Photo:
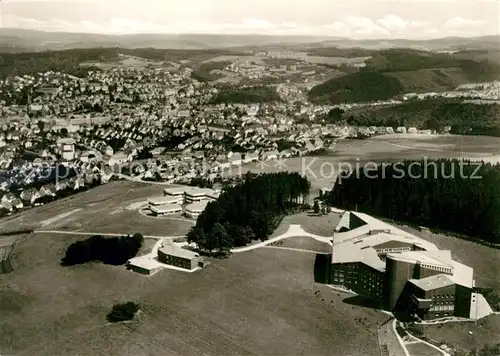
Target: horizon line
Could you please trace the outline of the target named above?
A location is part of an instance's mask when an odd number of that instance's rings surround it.
[[[46,30],[17,27],[0,27],[0,34],[2,30],[14,30],[29,31],[47,33],[69,34],[82,35],[111,36],[112,37],[137,36],[251,36],[274,37],[303,37],[331,39],[337,39],[353,41],[396,41],[403,40],[416,42],[423,41],[427,41],[447,39],[477,39],[485,37],[500,37],[499,33],[468,36],[455,36],[433,37],[417,39],[405,37],[389,38],[380,37],[366,38],[356,38],[322,34],[276,34],[252,33],[228,33],[206,32],[167,32],[163,33],[159,32],[145,32],[123,33],[82,32],[55,30]]]

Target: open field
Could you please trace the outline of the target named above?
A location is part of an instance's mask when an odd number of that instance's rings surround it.
[[[261,165],[261,163],[249,163],[240,168],[233,168],[231,172],[224,173],[228,176],[243,174],[249,171],[256,173],[267,173],[283,171],[299,172],[304,173],[311,182],[311,193],[315,196],[321,188],[332,188],[334,184],[339,171],[344,168],[362,166],[368,162],[380,163],[390,161],[397,161],[407,159],[421,159],[425,157],[429,159],[446,158],[462,158],[493,163],[500,162],[500,138],[480,136],[429,135],[407,134],[409,135],[386,135],[364,140],[341,140],[337,143],[335,151],[331,156],[296,157],[282,160],[281,164],[273,160]]]
[[[409,352],[411,356],[441,356],[444,354],[424,343],[415,343],[413,344],[406,345],[407,349]]]
[[[30,209],[18,214],[0,220],[0,231],[30,227],[36,229],[112,233],[132,233],[139,232],[145,235],[178,236],[187,233],[193,224],[187,221],[168,219],[156,219],[143,216],[137,211],[126,209],[136,202],[141,202],[152,196],[162,195],[162,186],[126,181],[110,182],[110,183],[46,205]]]
[[[59,263],[66,247],[79,238],[36,234],[17,246],[12,259],[14,273],[0,276],[0,351],[7,354],[44,356],[57,354],[76,355],[185,355],[202,354],[209,355],[276,354],[339,355],[378,355],[376,328],[387,316],[370,308],[360,307],[328,287],[314,284],[313,269],[316,255],[286,250],[262,249],[239,254],[226,260],[214,261],[210,267],[193,274],[165,270],[149,278],[118,267],[95,264],[72,267],[61,267]],[[105,315],[114,303],[129,300],[140,302],[143,312],[138,324],[126,325],[107,325]]]
[[[491,315],[481,320],[477,324],[473,322],[461,323],[451,323],[439,325],[430,325],[424,326],[424,335],[433,340],[440,342],[444,341],[448,345],[461,350],[466,351],[472,350],[474,348],[479,349],[486,345],[496,344],[496,343],[500,342],[500,315]],[[471,330],[472,335],[468,334]]]
[[[314,64],[340,65],[341,64],[352,64],[363,63],[372,57],[356,57],[352,58],[344,57],[335,57],[315,56],[309,55],[306,53],[297,53],[294,55],[287,55],[285,59],[308,62]],[[264,64],[263,59],[270,59],[266,57],[247,55],[249,56],[241,56],[224,55],[206,60],[204,63],[210,62],[225,61],[235,61],[239,60],[252,61],[258,64]]]
[[[81,67],[95,67],[99,68],[103,70],[109,70],[118,67],[126,67],[141,68],[145,68],[149,66],[156,67],[165,67],[174,68],[171,63],[166,63],[162,61],[157,61],[130,55],[120,55],[121,59],[116,61],[110,62],[104,62],[92,61],[79,63]]]

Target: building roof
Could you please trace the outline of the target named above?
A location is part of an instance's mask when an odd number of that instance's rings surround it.
[[[212,190],[214,189],[206,188],[190,187],[186,187],[185,191],[186,195],[193,196],[211,196],[216,194],[216,191]]]
[[[207,201],[199,201],[201,202],[196,202],[188,205],[185,207],[186,211],[190,212],[201,213],[206,207],[209,202]]]
[[[451,251],[447,250],[438,250],[436,251],[415,251],[399,253],[389,254],[388,257],[401,260],[405,260],[413,263],[418,262],[422,264],[428,264],[439,267],[451,269],[451,274],[446,276],[454,283],[469,288],[474,288],[473,268],[469,267],[452,259]]]
[[[152,258],[148,256],[138,256],[140,257],[135,257],[129,260],[128,263],[130,265],[148,270],[152,270],[163,266],[159,263],[159,262]]]
[[[414,245],[426,250],[435,251],[439,251],[435,245],[429,242],[366,214],[354,212],[348,212],[362,221],[363,224],[357,228],[344,232],[334,234],[333,243],[332,263],[348,263],[361,262],[371,267],[381,271],[385,271],[385,263],[378,256],[375,247],[379,245],[393,241],[403,243],[400,245]]]
[[[164,188],[164,192],[165,194],[174,195],[183,195],[185,191],[185,187],[178,186],[174,187]]]
[[[449,275],[443,274],[435,275],[421,279],[411,279],[408,281],[424,291],[428,291],[437,289],[449,286],[456,283],[451,279]]]
[[[399,253],[392,253],[388,254],[388,258],[411,263],[428,264],[437,267],[453,269],[452,263],[451,252],[448,250],[439,250],[437,251],[411,251]]]
[[[158,196],[156,197],[151,197],[148,199],[148,203],[152,205],[163,205],[168,204],[177,199],[179,198],[174,198],[167,196]]]
[[[161,252],[167,255],[169,255],[183,258],[187,259],[191,259],[198,258],[199,254],[176,245],[177,244],[166,244],[159,249],[159,252]]]
[[[180,205],[176,204],[165,204],[161,205],[151,206],[150,209],[152,212],[162,214],[160,213],[165,213],[178,211],[182,211],[182,207]]]

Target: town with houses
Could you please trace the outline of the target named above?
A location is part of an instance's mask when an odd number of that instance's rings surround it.
[[[0,128],[0,212],[9,214],[24,208],[45,203],[61,196],[124,176],[172,183],[194,178],[217,179],[224,170],[257,162],[297,156],[327,154],[335,151],[336,141],[341,138],[355,138],[384,134],[422,133],[432,135],[432,130],[418,130],[414,127],[361,127],[322,123],[321,118],[334,108],[345,110],[366,106],[394,105],[401,101],[374,102],[366,104],[316,105],[308,103],[299,86],[284,83],[276,87],[282,102],[270,104],[211,104],[210,99],[219,92],[215,85],[191,79],[191,68],[181,68],[167,71],[161,68],[117,66],[108,70],[90,71],[85,79],[59,72],[49,71],[6,79],[0,82],[2,124]],[[452,92],[405,95],[401,100],[418,100],[433,96],[458,97],[474,100],[497,100],[500,82],[460,86]],[[241,71],[242,67],[232,64],[228,70]],[[254,76],[255,71],[246,71],[240,75]],[[296,66],[289,66],[292,71],[297,71]]]

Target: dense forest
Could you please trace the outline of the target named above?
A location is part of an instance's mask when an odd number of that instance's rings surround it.
[[[211,102],[212,104],[231,103],[239,103],[243,104],[256,103],[263,103],[276,102],[282,100],[277,92],[275,87],[269,86],[250,86],[248,87],[242,87],[238,88],[232,87],[227,87],[221,88],[217,94],[212,98]]]
[[[365,68],[366,71],[390,72],[409,71],[431,68],[444,68],[457,67],[459,62],[449,54],[444,54],[432,53],[409,49],[390,49],[375,52],[370,59],[366,61],[367,66]]]
[[[386,100],[403,93],[403,87],[398,79],[381,73],[373,72],[360,72],[349,74],[335,78],[314,87],[308,93],[308,97],[311,102],[318,104],[337,104],[351,102],[368,102],[373,101]]]
[[[214,70],[222,70],[226,67],[232,62],[228,61],[211,61],[209,62],[204,62],[194,68],[193,72],[191,73],[191,77],[201,82],[207,82],[216,80],[222,77],[223,75],[211,72]]]
[[[0,78],[11,77],[17,75],[32,74],[48,70],[61,71],[69,74],[78,75],[84,75],[88,69],[82,70],[79,66],[80,63],[88,61],[98,61],[103,62],[112,61],[118,59],[119,48],[93,48],[91,49],[75,49],[69,50],[26,53],[4,53],[0,54]]]
[[[210,59],[214,57],[226,54],[236,54],[226,50],[180,50],[145,48],[139,48],[131,49],[114,47],[108,48],[98,48],[90,48],[36,52],[8,53],[0,53],[0,79],[17,75],[32,74],[49,70],[60,71],[77,76],[82,77],[87,75],[88,70],[96,70],[96,68],[81,68],[79,63],[86,62],[113,62],[120,59],[119,54],[129,55],[157,61],[172,61],[177,62],[183,60],[190,60],[193,65],[202,61]],[[203,69],[199,73],[207,73]]]
[[[336,123],[345,123],[349,125],[364,126],[384,126],[391,127],[404,126],[408,127],[412,126],[421,129],[428,129],[440,131],[446,126],[451,126],[451,133],[458,134],[472,134],[477,135],[500,136],[500,105],[496,104],[489,105],[469,103],[457,100],[443,99],[429,99],[427,100],[409,101],[402,104],[391,106],[367,108],[349,111],[343,115],[326,118],[331,122],[334,118]]]
[[[451,232],[496,244],[500,244],[500,197],[500,166],[442,159],[438,160],[408,161],[393,163],[389,165],[380,165],[377,171],[360,169],[349,177],[339,177],[332,191],[322,198],[333,206],[349,210],[359,210],[373,215]]]
[[[210,253],[215,252],[225,254],[234,246],[243,246],[256,239],[265,240],[275,230],[283,217],[301,206],[303,199],[309,194],[310,182],[296,173],[275,173],[262,175],[246,174],[241,183],[225,189],[217,201],[209,203],[206,208],[198,218],[196,225],[191,229],[187,236],[188,241],[196,243],[200,249]]]
[[[87,263],[93,261],[100,261],[105,264],[116,265],[123,265],[131,258],[135,257],[143,243],[144,239],[141,234],[137,233],[132,236],[125,236],[108,238],[98,235],[90,237],[87,239],[78,241],[70,245],[67,249],[65,256],[60,263],[64,266],[69,266]]]

